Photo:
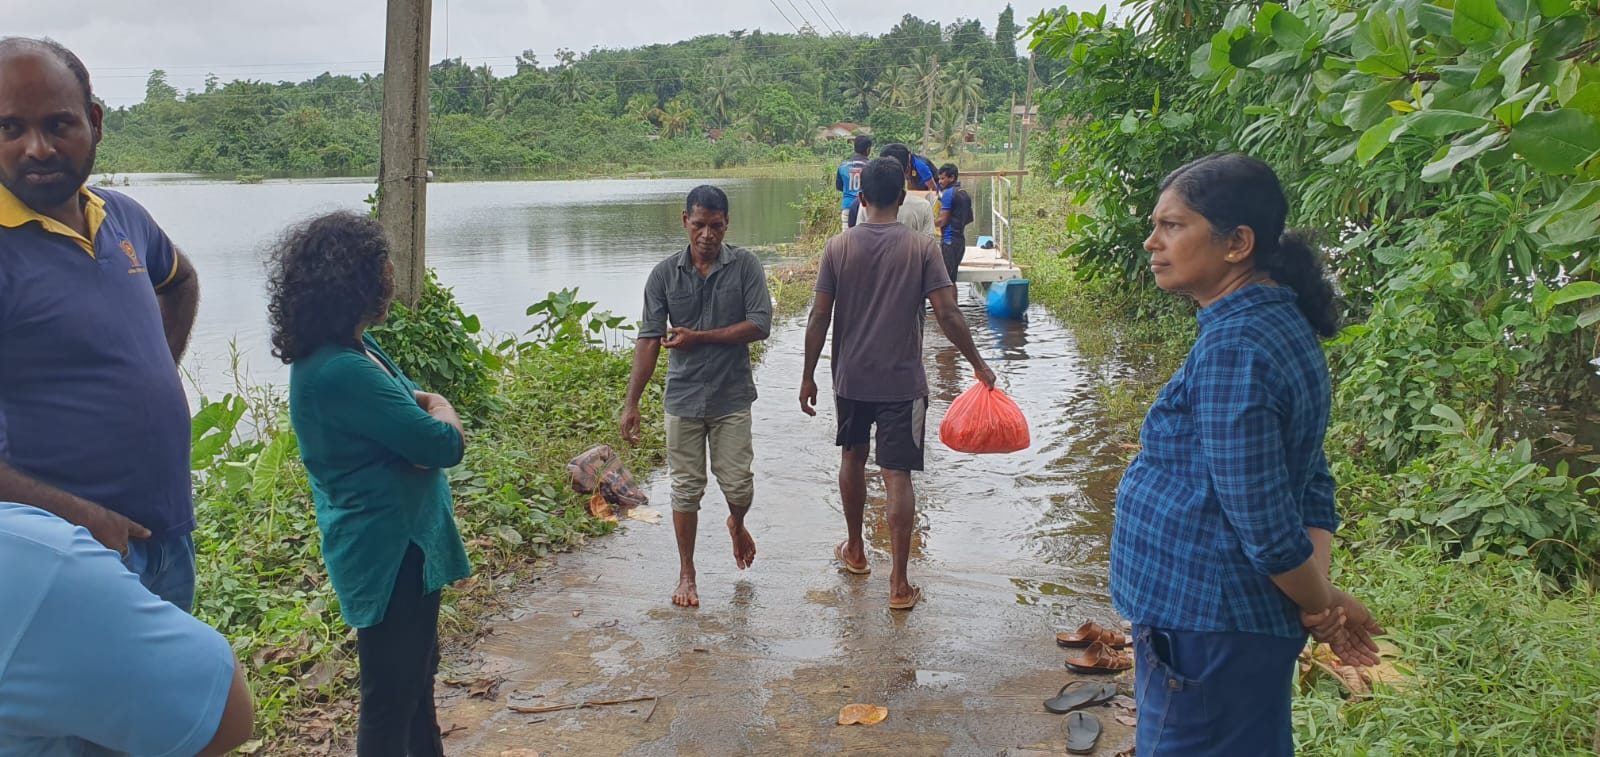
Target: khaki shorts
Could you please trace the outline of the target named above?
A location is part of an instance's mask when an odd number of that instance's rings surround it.
[[[749,507],[753,501],[753,475],[752,412],[748,409],[716,418],[684,417],[667,414],[665,420],[667,458],[671,488],[671,507],[675,512],[697,513],[708,481],[706,467],[708,448],[710,455],[710,468],[730,507]]]

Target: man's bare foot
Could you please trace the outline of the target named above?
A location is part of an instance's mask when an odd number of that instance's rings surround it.
[[[680,575],[680,580],[671,600],[674,605],[685,607],[699,607],[697,587],[694,574]]]
[[[727,524],[732,539],[736,564],[741,570],[747,568],[753,564],[756,554],[756,546],[752,536],[742,523],[729,516]]]

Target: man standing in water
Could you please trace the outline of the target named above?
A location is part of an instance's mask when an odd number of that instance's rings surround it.
[[[861,171],[870,160],[869,156],[873,143],[871,136],[859,135],[854,138],[854,154],[842,162],[835,172],[835,188],[842,192],[841,209],[842,230],[851,227],[851,209],[855,205],[860,186]]]
[[[674,527],[680,558],[680,580],[671,600],[676,606],[699,606],[694,558],[699,506],[707,483],[706,460],[709,448],[710,467],[728,503],[730,514],[726,522],[733,544],[735,562],[742,571],[754,562],[757,549],[744,521],[753,500],[752,402],[757,399],[748,344],[767,338],[771,327],[772,305],[762,265],[752,252],[722,242],[729,224],[729,198],[717,187],[703,185],[689,192],[682,220],[690,241],[687,247],[658,264],[649,276],[644,293],[644,308],[621,424],[621,435],[631,444],[640,439],[639,401],[653,374],[662,347],[669,349],[669,370],[664,397],[667,450]]]
[[[87,529],[97,541],[118,554],[149,591],[187,611],[193,603],[195,580],[193,530],[195,525],[190,476],[190,415],[177,368],[195,322],[199,288],[195,270],[144,208],[121,193],[86,187],[102,132],[103,108],[93,100],[88,71],[74,54],[55,42],[14,37],[0,40],[0,500],[30,505]]]
[[[935,241],[896,222],[897,211],[905,195],[905,165],[892,157],[873,160],[864,171],[861,200],[866,222],[828,241],[820,266],[815,299],[806,332],[804,370],[800,395],[801,411],[814,416],[818,390],[813,376],[831,325],[833,329],[832,367],[838,431],[835,443],[843,449],[838,477],[848,538],[835,548],[835,558],[852,574],[870,572],[862,532],[866,493],[865,468],[872,429],[876,425],[877,459],[887,490],[891,543],[890,608],[911,610],[921,598],[921,589],[908,581],[907,568],[916,505],[910,472],[923,470],[925,420],[928,390],[922,357],[923,301],[930,301],[941,329],[972,366],[980,381],[992,387],[996,376],[977,352]]]

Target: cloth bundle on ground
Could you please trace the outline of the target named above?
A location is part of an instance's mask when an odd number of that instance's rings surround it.
[[[953,450],[969,453],[1007,453],[1025,449],[1031,444],[1027,422],[1019,407],[999,389],[986,386],[980,382],[961,394],[951,405],[940,426],[940,440]]]
[[[567,466],[572,487],[576,492],[586,494],[599,494],[608,502],[618,507],[627,508],[642,506],[648,503],[648,496],[637,484],[632,474],[623,464],[622,460],[610,446],[602,444],[594,447],[573,458]]]

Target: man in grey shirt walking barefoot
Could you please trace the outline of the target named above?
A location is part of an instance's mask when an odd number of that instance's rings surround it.
[[[757,399],[748,344],[768,338],[773,309],[762,265],[752,252],[722,242],[729,223],[729,201],[721,189],[706,184],[690,191],[682,221],[690,239],[687,247],[657,265],[646,282],[643,313],[621,424],[621,435],[630,443],[638,442],[640,426],[639,401],[656,368],[661,347],[669,349],[669,370],[664,400],[673,521],[680,559],[680,578],[671,601],[677,606],[699,607],[694,558],[699,506],[707,483],[706,456],[731,512],[727,520],[737,567],[744,570],[755,560],[756,546],[743,521],[753,501],[752,403]]]

